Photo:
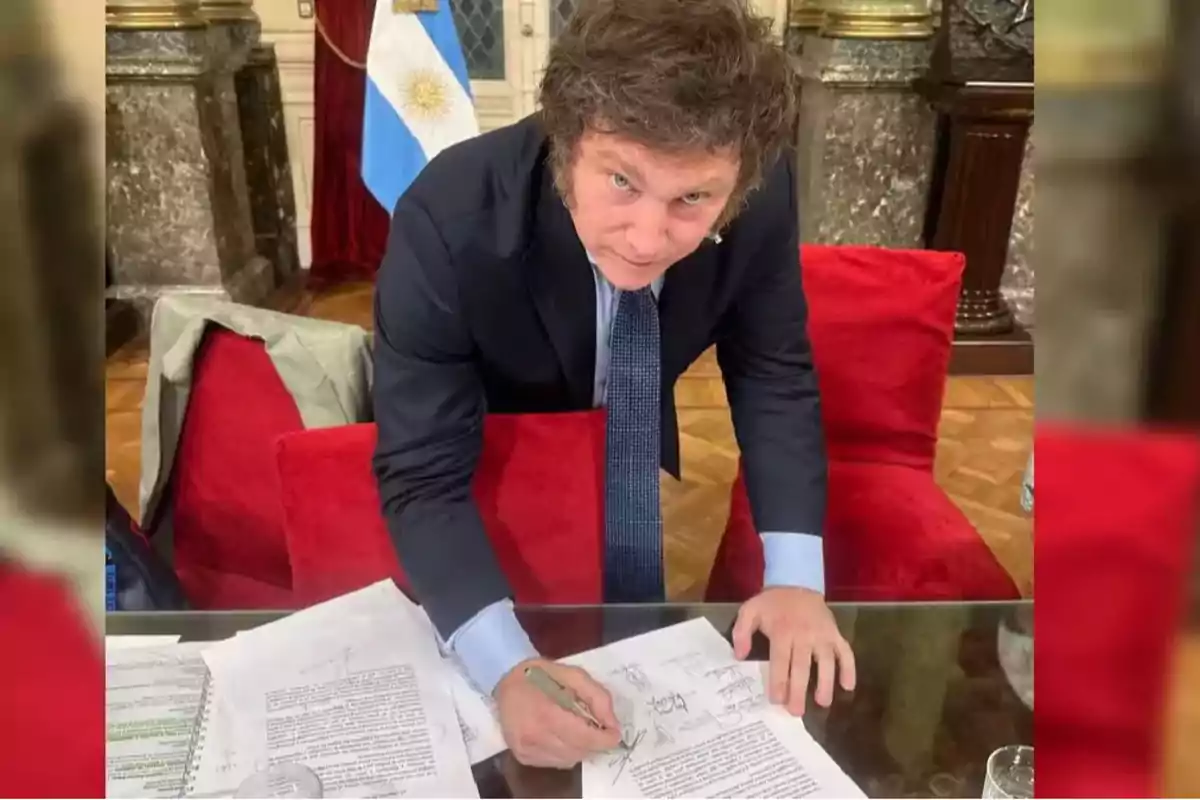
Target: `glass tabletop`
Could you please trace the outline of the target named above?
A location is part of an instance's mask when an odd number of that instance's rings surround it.
[[[804,719],[807,729],[869,796],[906,797],[980,797],[988,754],[1007,744],[1032,744],[1032,603],[832,604],[840,629],[855,651],[859,685],[852,694],[838,690],[832,707],[821,710],[810,697]],[[724,604],[612,604],[601,606],[519,606],[517,613],[535,645],[546,657],[557,658],[701,616],[728,637],[738,606]],[[287,615],[279,611],[234,611],[226,612],[118,612],[107,615],[108,635],[179,635],[183,641],[219,640]],[[580,772],[528,768],[517,763],[506,752],[474,767],[482,797],[580,797]],[[756,650],[750,658],[765,660],[767,653]]]

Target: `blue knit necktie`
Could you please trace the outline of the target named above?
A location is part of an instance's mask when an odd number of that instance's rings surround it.
[[[650,288],[621,292],[612,324],[606,397],[607,417],[604,598],[606,602],[661,602],[665,599],[659,474],[660,458],[660,334],[657,304]]]

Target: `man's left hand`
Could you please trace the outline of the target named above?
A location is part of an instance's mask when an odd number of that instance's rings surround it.
[[[771,702],[786,705],[790,714],[803,715],[812,661],[817,663],[817,684],[815,699],[820,706],[827,707],[832,703],[836,668],[840,675],[840,686],[847,691],[853,691],[856,681],[855,661],[851,648],[839,632],[834,618],[821,594],[804,588],[775,586],[767,588],[741,606],[733,629],[732,638],[736,657],[743,660],[750,654],[752,634],[758,629],[768,638],[770,645],[768,696]]]

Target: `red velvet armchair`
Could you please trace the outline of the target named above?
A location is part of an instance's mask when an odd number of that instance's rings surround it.
[[[905,601],[1006,599],[1019,596],[1018,588],[965,517],[935,482],[932,472],[964,257],[957,253],[891,250],[871,247],[804,246],[801,257],[804,286],[809,305],[809,330],[818,377],[829,467],[825,539],[826,595],[832,601]],[[740,602],[761,590],[764,570],[763,553],[740,471],[732,491],[730,519],[711,571],[706,600]]]
[[[173,543],[171,563],[192,606],[203,609],[292,608],[309,605],[389,576],[407,585],[384,526],[370,464],[375,438],[375,426],[366,424],[308,430],[261,342],[211,325],[196,355],[191,394],[160,515],[148,528],[150,538],[171,535]],[[475,484],[480,510],[519,599],[525,602],[596,602],[600,600],[604,429],[603,411],[585,413],[489,417],[485,429],[485,442]],[[582,465],[577,469],[562,469],[564,463]]]

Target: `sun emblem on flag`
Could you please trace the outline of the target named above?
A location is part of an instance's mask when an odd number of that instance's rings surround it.
[[[403,103],[406,110],[421,118],[436,119],[444,116],[449,108],[449,92],[442,76],[433,70],[425,69],[415,69],[406,76],[402,87],[403,93]]]

